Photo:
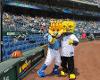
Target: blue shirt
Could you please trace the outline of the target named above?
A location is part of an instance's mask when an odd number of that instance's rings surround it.
[[[52,49],[56,49],[55,50],[60,48],[61,46],[61,40],[59,38],[55,40],[57,41],[53,42],[55,43],[53,44],[48,43],[48,47]],[[48,37],[48,41],[49,43],[52,38],[53,38],[49,33]]]

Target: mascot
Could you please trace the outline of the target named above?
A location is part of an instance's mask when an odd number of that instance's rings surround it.
[[[75,79],[76,77],[74,71],[74,46],[77,46],[79,42],[79,41],[75,35],[74,36],[74,32],[76,25],[76,23],[74,21],[70,20],[65,20],[67,21],[63,21],[62,26],[63,24],[63,30],[64,28],[63,33],[61,44],[62,51],[61,54],[61,62],[62,60],[61,64],[62,68],[61,75],[65,75],[67,72],[69,76],[69,79]]]
[[[49,31],[48,36],[48,49],[46,59],[44,63],[41,68],[37,71],[38,76],[41,77],[45,77],[46,75],[44,71],[51,63],[54,59],[55,62],[54,67],[52,71],[53,74],[58,75],[59,75],[59,71],[58,70],[59,66],[61,63],[60,48],[61,50],[61,39],[60,39],[62,32],[63,34],[63,29],[61,21],[60,20],[56,21],[57,20],[51,20],[50,24],[51,22],[51,24],[49,28],[49,29],[48,33]],[[60,24],[57,23],[59,23],[60,21]]]

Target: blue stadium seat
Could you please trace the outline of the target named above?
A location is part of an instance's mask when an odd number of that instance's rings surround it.
[[[7,42],[3,44],[4,49],[5,48],[8,48],[9,46],[9,42]]]
[[[8,39],[4,39],[3,41],[4,43],[8,42]]]
[[[9,45],[9,47],[15,47],[15,44],[12,42],[10,42]]]
[[[17,51],[18,50],[21,50],[22,52],[22,45],[20,45],[16,46]]]
[[[17,47],[11,47],[11,52],[15,51],[16,49],[17,51]]]
[[[8,58],[10,58],[10,55],[12,52],[10,48],[4,50],[4,54],[3,57]]]

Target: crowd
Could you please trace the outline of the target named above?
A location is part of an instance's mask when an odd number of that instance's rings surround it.
[[[14,15],[6,13],[4,13],[3,16],[3,28],[4,26],[3,30],[6,31],[24,31],[37,32],[41,32],[45,33],[49,30],[48,29],[50,22],[50,18],[39,17],[35,16],[37,17],[33,17],[21,15],[17,16],[19,15]],[[82,32],[91,33],[89,32],[94,33],[100,33],[100,22],[98,21],[99,22],[93,21],[75,21],[77,22],[77,26],[75,30],[77,34],[78,33]]]
[[[19,15],[14,15],[6,13],[4,13],[3,16],[3,28],[4,26],[3,30],[6,31],[25,31],[40,32],[46,32],[48,27],[47,27],[49,24],[49,19],[48,19],[41,17],[36,17],[38,16],[34,17],[33,17],[21,15],[17,16]]]
[[[80,32],[85,31],[87,33],[91,33],[89,32],[94,33],[100,33],[100,29],[99,25],[100,27],[100,22],[90,21],[77,21],[77,24],[76,31]]]

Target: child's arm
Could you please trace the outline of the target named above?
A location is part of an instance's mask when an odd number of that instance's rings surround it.
[[[80,43],[79,42],[78,38],[74,35],[72,35],[70,40],[69,38],[68,44],[69,42],[69,45],[73,45],[76,46]]]

